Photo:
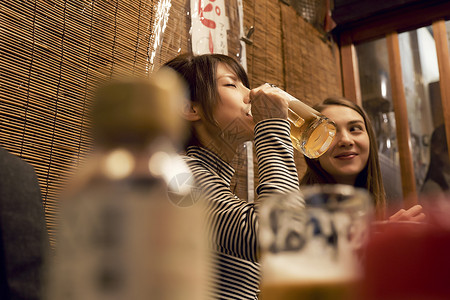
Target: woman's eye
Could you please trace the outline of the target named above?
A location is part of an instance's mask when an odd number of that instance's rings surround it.
[[[350,129],[350,131],[354,132],[357,131],[355,132],[359,131],[363,131],[363,130],[362,126],[352,126]]]
[[[225,86],[237,87],[236,86],[236,85],[232,83],[228,83],[230,84],[225,84]]]

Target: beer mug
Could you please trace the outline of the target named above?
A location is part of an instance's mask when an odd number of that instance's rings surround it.
[[[291,124],[291,139],[294,147],[306,156],[310,158],[316,158],[322,155],[330,146],[336,134],[336,128],[334,123],[323,115],[304,103],[283,90],[279,89],[280,91],[289,101],[288,119]],[[275,87],[272,83],[268,85]]]
[[[356,189],[350,185],[319,185],[302,188],[303,195],[299,192],[272,197],[261,204],[260,215],[260,239],[262,254],[261,260],[262,276],[260,300],[304,299],[320,299],[325,300],[356,299],[361,273],[359,255],[368,238],[372,211],[370,197],[364,190]]]

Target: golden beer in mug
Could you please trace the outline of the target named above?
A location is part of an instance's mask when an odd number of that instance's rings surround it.
[[[280,94],[289,101],[288,114],[288,120],[291,125],[290,137],[293,143],[293,147],[311,159],[317,158],[327,151],[331,144],[336,134],[336,127],[334,123],[323,115],[314,109],[291,95],[285,91],[272,84],[266,83],[268,85],[276,89],[276,92]]]
[[[354,282],[332,281],[316,281],[318,282],[301,283],[295,282],[277,283],[269,283],[263,284],[261,288],[262,292],[259,298],[261,300],[286,300],[309,299],[332,300],[357,300],[357,292],[358,285]]]
[[[311,300],[315,299],[326,300],[357,300],[357,293],[359,276],[355,271],[353,263],[349,260],[333,261],[331,265],[327,258],[322,261],[308,255],[303,257],[289,251],[282,253],[266,253],[263,257],[262,261],[263,269],[263,278],[260,288],[261,292],[259,298],[261,300],[283,300],[298,299]]]
[[[291,124],[291,138],[294,147],[306,156],[310,158],[316,158],[322,155],[330,146],[336,134],[336,128],[334,123],[316,110],[284,91],[280,89],[280,92],[284,94],[289,101],[288,119]]]
[[[294,100],[290,100],[289,104],[288,119],[292,125],[291,128],[291,139],[295,148],[300,151],[306,156],[310,158],[316,158],[323,154],[330,146],[336,134],[336,128],[333,122],[309,106],[296,99]]]

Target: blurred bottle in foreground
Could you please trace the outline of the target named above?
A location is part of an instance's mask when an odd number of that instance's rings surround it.
[[[58,230],[55,253],[48,269],[47,299],[56,299],[203,299],[206,249],[201,230],[200,203],[196,202],[198,194],[189,169],[176,153],[177,147],[187,133],[178,112],[186,96],[184,88],[176,75],[168,70],[161,70],[149,80],[134,80],[114,82],[102,87],[98,90],[92,112],[95,153],[75,178],[61,206],[61,220]]]

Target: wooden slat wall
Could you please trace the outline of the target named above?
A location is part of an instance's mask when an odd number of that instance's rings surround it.
[[[321,33],[297,14],[293,8],[277,0],[244,0],[244,23],[247,28],[254,25],[255,31],[252,37],[253,45],[247,45],[247,63],[251,86],[255,87],[266,82],[273,83],[311,104],[316,103],[329,96],[336,95],[342,95],[339,65],[340,58],[336,55],[337,45],[326,41]]]
[[[283,88],[283,60],[281,26],[280,11],[280,2],[277,0],[244,0],[244,21],[245,27],[249,28],[254,25],[255,30],[252,37],[253,45],[247,46],[247,62],[250,84],[253,88],[266,82],[276,84]]]
[[[337,47],[336,44],[327,41],[323,35],[319,32],[310,24],[306,22],[290,7],[282,4],[283,49],[285,69],[284,79],[287,91],[305,102],[311,105],[319,102],[330,96],[342,96],[340,73],[337,62],[339,58],[336,52]]]

